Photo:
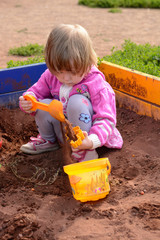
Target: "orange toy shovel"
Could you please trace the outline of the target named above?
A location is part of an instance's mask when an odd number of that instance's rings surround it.
[[[63,106],[61,102],[57,100],[54,100],[49,104],[42,103],[37,101],[35,97],[29,94],[28,95],[24,95],[24,98],[27,100],[32,102],[32,106],[31,110],[34,111],[38,109],[49,112],[51,116],[60,121],[63,122],[65,121],[65,118],[63,112]]]

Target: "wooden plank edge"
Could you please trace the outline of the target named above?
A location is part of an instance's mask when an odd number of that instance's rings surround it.
[[[41,75],[47,68],[46,64],[44,63],[35,63],[37,64],[32,64],[13,68],[3,69],[0,70],[0,95],[3,94],[12,92],[16,92],[21,91],[25,89],[27,89],[34,84],[38,80]]]
[[[143,115],[154,118],[156,120],[160,120],[160,106],[157,106],[139,99],[129,95],[116,90],[114,90],[116,95],[116,100],[117,104],[120,108],[124,107],[123,108],[131,110],[135,112],[140,115]]]
[[[15,92],[8,93],[2,94],[0,94],[0,104],[1,108],[4,107],[10,109],[14,109],[19,107],[19,96],[21,96],[23,94],[24,90],[23,91]]]
[[[99,66],[100,71],[104,73],[106,80],[113,88],[114,89],[128,94],[151,103],[152,104],[160,105],[160,78],[134,70],[104,61],[103,60]]]

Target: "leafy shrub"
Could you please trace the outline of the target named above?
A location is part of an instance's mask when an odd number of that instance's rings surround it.
[[[112,1],[114,0],[79,0],[79,4],[84,5],[91,7],[95,7],[108,8],[118,6],[117,4],[118,0]]]
[[[8,62],[7,63],[7,68],[11,68],[25,65],[33,64],[43,62],[45,62],[45,60],[43,56],[37,56],[33,58],[28,58],[27,60],[21,61],[15,61],[11,60]]]
[[[40,45],[36,43],[37,44],[29,44],[25,46],[17,47],[16,49],[16,47],[9,50],[9,54],[14,55],[21,56],[25,56],[40,55],[42,54],[44,50],[44,46],[42,45]]]
[[[99,65],[102,60],[104,60],[113,63],[136,70],[149,74],[160,77],[160,46],[152,46],[148,43],[144,45],[138,45],[134,43],[129,40],[125,40],[124,44],[122,44],[122,50],[117,50],[114,46],[111,51],[111,55],[107,55],[102,58],[99,58]],[[10,60],[7,64],[7,68],[17,67],[19,66],[38,63],[42,62],[46,62],[43,55],[40,56],[36,56],[32,58],[28,58],[27,60],[21,61],[16,61]]]
[[[91,7],[111,8],[115,7],[136,8],[160,8],[160,0],[79,0],[78,3],[82,5],[85,5]]]
[[[122,50],[118,50],[117,51],[115,47],[113,47],[111,55],[107,55],[105,56],[101,59],[98,60],[100,61],[105,60],[109,62],[113,63],[136,70],[149,74],[160,77],[160,46],[152,46],[148,43],[144,45],[138,45],[134,43],[129,40],[125,40],[124,44],[122,44]]]
[[[13,55],[22,56],[31,56],[35,55],[35,57],[29,58],[27,60],[21,61],[15,61],[11,60],[8,62],[7,63],[7,68],[17,67],[19,66],[33,64],[43,62],[45,61],[43,54],[44,50],[44,46],[42,45],[38,45],[37,43],[35,44],[28,44],[28,45],[15,48],[13,48],[9,50],[9,54]]]

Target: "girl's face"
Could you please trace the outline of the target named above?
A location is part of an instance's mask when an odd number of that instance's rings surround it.
[[[73,86],[78,83],[81,82],[81,81],[84,77],[85,74],[81,75],[79,72],[78,74],[70,71],[62,71],[60,72],[59,72],[55,74],[58,79],[60,82],[65,84],[69,86]]]

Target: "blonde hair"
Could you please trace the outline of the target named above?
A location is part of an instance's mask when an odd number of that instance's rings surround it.
[[[92,65],[97,65],[97,57],[95,52],[92,46],[92,43],[88,33],[82,26],[78,25],[60,24],[51,31],[48,38],[45,49],[45,59],[47,66],[52,73],[63,71],[63,70],[83,74],[90,70]]]

